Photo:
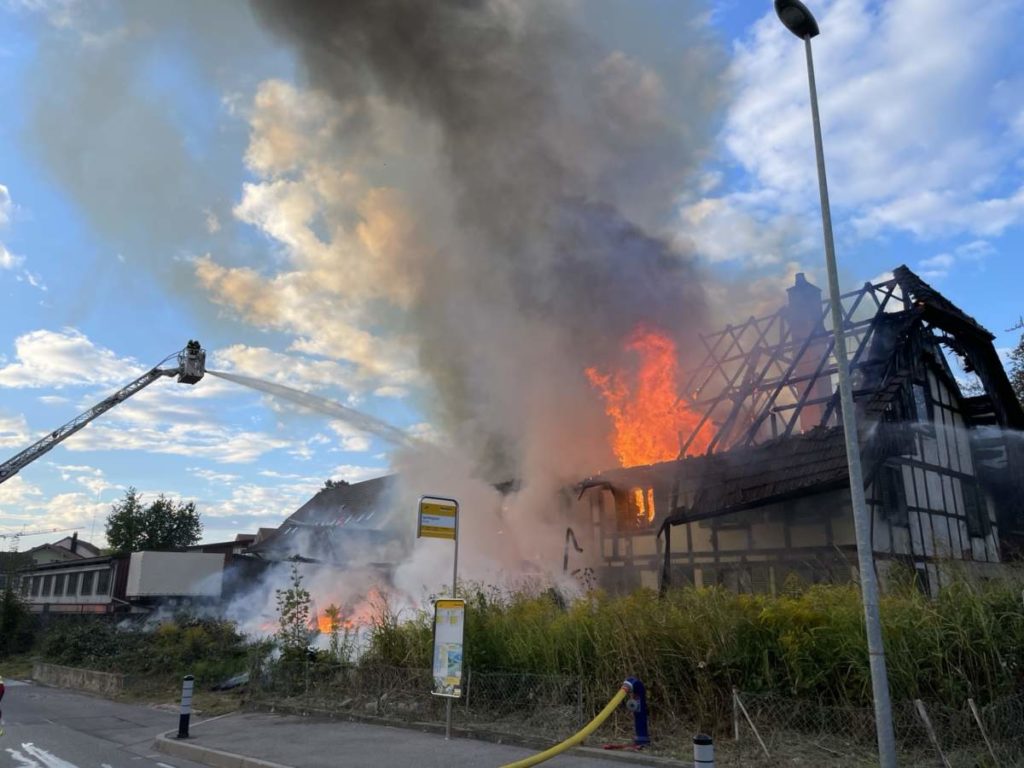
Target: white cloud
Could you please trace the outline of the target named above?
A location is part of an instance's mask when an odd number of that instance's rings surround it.
[[[0,509],[5,518],[15,513],[12,507],[16,509],[42,496],[42,492],[38,486],[28,482],[20,475],[16,475],[0,485]]]
[[[945,252],[918,262],[919,273],[923,278],[935,280],[947,277],[956,265],[966,262],[976,265],[980,264],[995,251],[989,242],[982,240],[974,240],[958,246],[951,252]]]
[[[1018,77],[1011,68],[1024,1],[1006,0],[975,6],[968,15],[958,0],[823,0],[816,9],[823,32],[814,49],[831,198],[840,226],[845,215],[853,224],[856,235],[869,237],[900,230],[922,239],[950,236],[995,237],[1024,220],[1024,191],[1016,164],[1024,147],[1024,134],[1016,128],[1024,106],[1024,88],[1008,86]],[[777,241],[774,231],[779,215],[816,222],[817,188],[803,46],[782,26],[769,8],[746,38],[736,44],[732,71],[737,94],[726,119],[722,140],[733,160],[748,174],[746,196],[684,201],[684,222],[696,218],[696,244],[716,259],[763,257]],[[815,240],[797,239],[815,248]]]
[[[236,474],[221,472],[203,468],[192,467],[188,469],[194,475],[212,483],[225,484],[229,484],[236,483],[241,477]]]
[[[948,253],[942,253],[930,258],[919,261],[919,267],[921,276],[926,279],[934,279],[946,277],[955,261],[954,257]]]
[[[4,185],[0,183],[0,228],[6,227],[9,223],[13,212],[13,203],[8,188]]]
[[[374,478],[386,475],[389,471],[385,468],[379,467],[370,467],[346,464],[336,467],[331,473],[330,479],[335,480],[344,480],[351,483],[355,483]]]
[[[339,420],[332,420],[329,426],[340,439],[340,449],[349,452],[367,452],[370,448],[371,442],[368,436],[364,433],[356,429],[349,424]]]
[[[120,358],[110,350],[96,345],[81,332],[73,328],[65,328],[60,331],[38,330],[22,335],[15,340],[15,355],[17,361],[0,368],[0,387],[26,388],[78,386],[102,384],[107,385],[124,383],[145,371],[137,362],[129,358]]]
[[[20,267],[24,264],[24,258],[13,254],[0,242],[0,269],[13,270]]]
[[[89,451],[129,450],[209,459],[222,463],[250,463],[270,452],[290,447],[293,443],[264,433],[247,431],[210,423],[196,422],[164,423],[155,425],[127,424],[114,421],[94,422],[63,445],[70,451]]]
[[[264,347],[254,347],[240,344],[217,350],[211,356],[209,368],[233,372],[301,389],[319,389],[336,387],[346,390],[358,389],[361,385],[352,366],[333,361],[279,353]]]
[[[28,444],[30,437],[27,423],[23,415],[19,415],[13,416],[6,416],[0,415],[0,447],[22,447]]]
[[[101,469],[85,465],[55,465],[59,472],[62,480],[75,482],[85,487],[95,498],[108,489],[115,489],[120,487],[109,482]]]

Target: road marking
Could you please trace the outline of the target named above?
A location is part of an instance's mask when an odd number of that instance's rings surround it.
[[[22,749],[32,757],[37,759],[40,763],[31,763],[32,767],[41,766],[45,768],[78,768],[77,766],[42,749],[30,742],[21,744]]]
[[[27,758],[18,751],[7,747],[5,751],[9,753],[14,760],[18,762],[16,763],[23,768],[43,768],[40,764],[33,760]]]
[[[161,767],[162,768],[174,768],[174,766],[171,766],[165,763],[159,762],[157,762],[156,765]]]

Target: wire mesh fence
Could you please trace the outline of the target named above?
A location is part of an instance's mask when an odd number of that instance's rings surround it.
[[[809,756],[817,754],[821,763],[855,766],[870,764],[877,754],[874,713],[871,708],[826,706],[810,700],[789,698],[768,694],[735,693],[735,705],[733,730],[725,750],[734,761],[722,765],[766,765],[805,764]],[[898,702],[893,705],[894,728],[901,764],[946,766],[950,768],[1024,765],[1024,696],[1014,696],[980,707],[968,699],[961,708],[916,702]]]
[[[431,694],[433,679],[430,669],[406,668],[378,665],[312,662],[295,664],[273,663],[251,676],[249,687],[250,702],[261,706],[377,717],[426,723],[443,723],[445,718],[446,699]],[[468,670],[463,682],[463,696],[453,702],[453,726],[547,739],[571,734],[580,727],[583,714],[583,688],[578,677],[495,672],[479,673]]]
[[[872,708],[832,706],[812,700],[738,692],[733,695],[733,718],[709,723],[694,723],[681,712],[651,711],[652,752],[688,760],[692,752],[691,738],[700,731],[714,735],[719,766],[819,765],[862,766],[877,763],[874,717]],[[279,662],[254,671],[249,682],[249,699],[255,706],[294,711],[380,717],[396,721],[439,724],[445,722],[445,699],[431,695],[433,681],[430,669],[313,661],[287,664]],[[453,727],[553,742],[572,736],[603,704],[581,677],[467,670],[463,683],[463,696],[453,702]],[[902,764],[972,768],[1024,765],[1024,698],[1021,694],[981,706],[969,701],[959,708],[912,702],[894,703],[894,726]],[[632,735],[632,717],[623,707],[595,735],[590,743],[628,742]]]

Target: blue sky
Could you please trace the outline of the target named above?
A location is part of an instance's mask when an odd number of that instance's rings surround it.
[[[214,366],[314,391],[421,434],[434,434],[430,383],[401,334],[384,335],[380,327],[406,301],[401,276],[387,273],[389,250],[407,244],[406,218],[380,178],[400,185],[407,168],[378,168],[378,184],[368,191],[338,168],[319,131],[332,117],[329,107],[307,86],[291,52],[267,36],[241,4],[206,4],[80,3],[73,0],[0,0],[0,297],[0,451],[11,455],[197,337],[207,347]],[[835,0],[811,3],[823,28],[815,50],[838,254],[845,283],[854,286],[905,262],[998,336],[997,345],[1008,349],[1018,336],[1007,331],[1024,310],[1019,299],[1024,189],[1024,1],[994,0],[964,17],[956,0]],[[209,377],[192,389],[161,380],[0,487],[0,532],[78,526],[83,537],[100,540],[104,516],[126,487],[195,499],[205,517],[207,541],[278,523],[329,477],[360,480],[386,471],[388,446],[343,425],[268,401],[257,394]],[[818,208],[802,46],[778,25],[769,2],[720,0],[701,14],[728,70],[699,169],[678,187],[663,234],[697,255],[709,276],[747,286],[750,302],[771,302],[801,269],[822,285]],[[677,3],[600,0],[608,13],[590,15],[587,31],[612,54],[621,51],[663,76],[676,53],[669,30],[688,23]],[[354,224],[342,243],[321,208],[351,195]],[[336,248],[359,249],[360,258],[344,273],[320,271]],[[715,312],[724,319],[737,307],[724,300]],[[339,282],[321,297],[324,274]],[[399,130],[381,142],[409,140]]]

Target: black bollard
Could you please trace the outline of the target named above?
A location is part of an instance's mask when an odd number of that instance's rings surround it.
[[[699,734],[693,738],[694,768],[714,768],[715,764],[713,740],[710,736],[703,734]]]
[[[189,737],[189,726],[194,679],[193,675],[186,675],[183,680],[179,725],[177,738],[182,739]]]

